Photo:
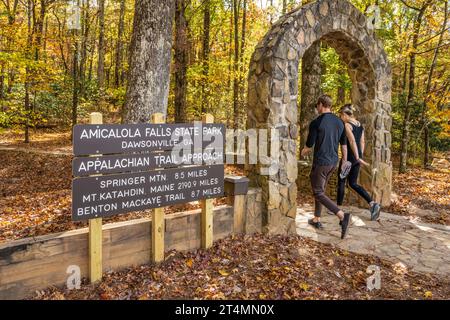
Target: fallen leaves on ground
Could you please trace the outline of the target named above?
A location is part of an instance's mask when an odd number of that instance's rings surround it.
[[[115,272],[106,273],[100,283],[93,285],[84,282],[80,290],[70,290],[52,287],[36,294],[32,299],[447,299],[450,295],[450,279],[412,272],[396,273],[394,264],[375,257],[342,251],[332,245],[319,243],[298,236],[262,235],[248,235],[231,236],[215,242],[212,248],[186,253],[171,251],[166,253],[166,261],[158,265],[144,265]],[[367,278],[371,275],[366,272],[368,265],[378,265],[381,270],[381,290],[367,291]]]
[[[28,237],[32,237],[86,227],[88,222],[72,222],[71,217],[71,205],[72,157],[65,155],[56,155],[17,151],[0,150],[0,212],[0,242],[9,241]],[[147,218],[151,216],[151,210],[146,210],[104,218],[105,223],[124,221],[141,218]],[[166,214],[200,209],[199,201],[164,207]],[[226,198],[217,198],[213,200],[216,206],[226,204]],[[225,170],[234,174],[233,166]]]
[[[425,169],[418,167],[413,167],[406,173],[400,174],[394,172],[393,179],[393,190],[397,196],[392,202],[392,204],[383,210],[402,215],[413,216],[417,215],[423,222],[450,225],[450,170],[441,168]],[[421,210],[431,210],[428,212],[421,212]],[[417,210],[413,207],[420,208]]]
[[[72,146],[71,133],[69,130],[57,129],[30,129],[30,142],[25,144],[23,130],[16,130],[10,129],[1,131],[0,140],[0,146],[33,149],[38,149],[47,151],[62,152],[72,152]]]

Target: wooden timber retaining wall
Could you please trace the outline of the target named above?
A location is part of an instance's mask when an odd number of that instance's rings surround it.
[[[41,290],[50,286],[60,286],[65,285],[68,275],[66,272],[69,265],[76,265],[80,267],[82,277],[88,277],[88,228],[70,231],[31,238],[21,239],[0,245],[0,299],[22,299],[34,294],[36,290]],[[103,271],[118,270],[131,266],[146,264],[150,262],[151,252],[151,219],[147,218],[103,225]],[[200,209],[191,211],[167,215],[165,221],[165,246],[166,250],[176,249],[182,251],[200,248]],[[227,205],[214,208],[213,233],[215,241],[233,233],[234,222],[233,217],[233,207]]]

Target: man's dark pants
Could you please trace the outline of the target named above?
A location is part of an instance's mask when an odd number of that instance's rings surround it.
[[[327,185],[330,178],[336,169],[336,165],[325,166],[320,166],[315,164],[314,163],[310,174],[310,178],[314,197],[315,197],[315,206],[314,217],[321,217],[322,205],[335,214],[337,214],[340,210],[336,204],[330,198],[326,196],[325,191]]]

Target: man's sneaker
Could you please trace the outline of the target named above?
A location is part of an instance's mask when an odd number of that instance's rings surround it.
[[[316,228],[317,229],[323,229],[323,226],[321,222],[319,221],[315,222],[313,218],[312,218],[308,220],[308,224],[309,224]]]
[[[374,203],[370,208],[371,221],[375,221],[379,219],[381,207],[380,204],[376,203]]]
[[[340,222],[341,228],[341,239],[344,239],[346,236],[347,235],[351,220],[351,214],[349,213],[344,213],[344,217],[342,221]]]

